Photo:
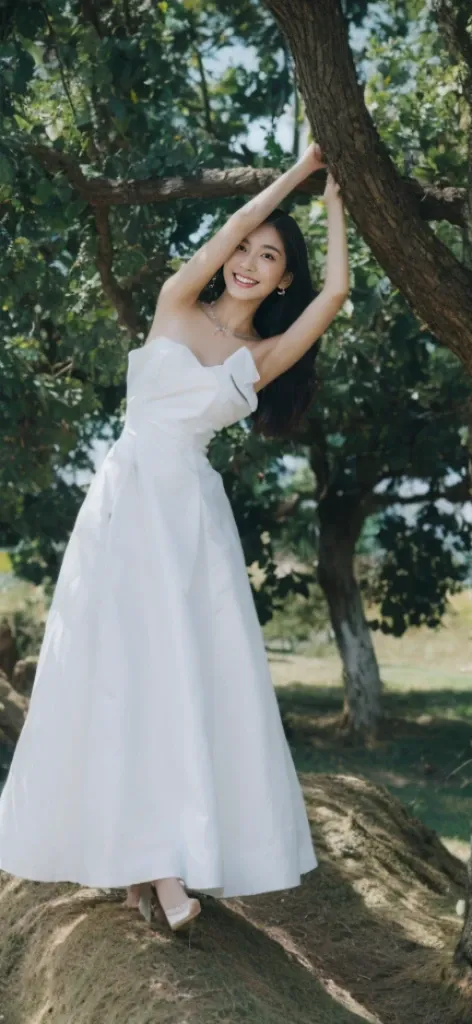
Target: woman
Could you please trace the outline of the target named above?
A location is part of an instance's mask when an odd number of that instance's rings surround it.
[[[296,164],[229,218],[226,224],[162,286],[148,342],[129,353],[126,417],[123,430],[94,477],[78,515],[64,556],[48,617],[28,713],[0,802],[0,869],[37,881],[70,881],[100,887],[128,887],[127,907],[137,907],[150,920],[152,898],[173,930],[187,926],[200,911],[200,902],[188,890],[225,898],[294,887],[317,863],[300,786],[283,730],[234,516],[219,475],[205,454],[215,432],[253,413],[255,429],[272,436],[288,434],[312,399],[315,343],[338,311],[349,290],[343,207],[331,175],[326,187],[329,245],[324,287],[317,296],[310,283],[305,243],[294,220],[275,207],[305,177],[323,165],[319,148],[313,144]]]

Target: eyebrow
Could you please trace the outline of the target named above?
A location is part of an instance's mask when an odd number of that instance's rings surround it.
[[[269,244],[263,244],[262,243],[261,248],[267,249],[271,249],[275,251],[281,255],[281,251],[276,247]],[[240,241],[248,243],[248,238],[244,238]]]

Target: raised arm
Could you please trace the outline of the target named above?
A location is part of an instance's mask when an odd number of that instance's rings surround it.
[[[159,294],[158,307],[168,309],[194,304],[202,290],[218,270],[230,257],[239,243],[267,217],[291,191],[311,173],[324,166],[320,148],[315,144],[311,144],[301,158],[290,168],[266,188],[229,217],[223,227],[171,276],[164,283]]]
[[[262,388],[298,361],[327,328],[343,304],[349,292],[349,272],[347,242],[343,206],[339,193],[339,188],[329,173],[324,195],[327,208],[328,232],[328,249],[324,284],[320,293],[305,309],[289,328],[280,335],[259,342],[251,348],[261,376],[256,389]]]

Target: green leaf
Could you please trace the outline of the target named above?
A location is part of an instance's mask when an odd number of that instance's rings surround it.
[[[5,155],[0,153],[0,184],[5,185],[9,185],[13,183],[15,179],[15,169],[12,163]]]
[[[33,75],[35,67],[35,62],[33,56],[26,50],[22,48],[19,52],[14,76],[12,84],[12,91],[18,94],[23,95],[27,90],[28,85]]]
[[[54,187],[48,179],[44,178],[37,185],[35,193],[35,201],[40,204],[47,203],[55,193]]]

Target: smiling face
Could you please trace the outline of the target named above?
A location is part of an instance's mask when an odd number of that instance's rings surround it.
[[[286,257],[282,241],[275,227],[270,224],[262,224],[248,235],[236,248],[229,260],[224,264],[223,271],[226,288],[232,297],[261,301],[277,287],[287,288],[294,276],[286,270]]]

